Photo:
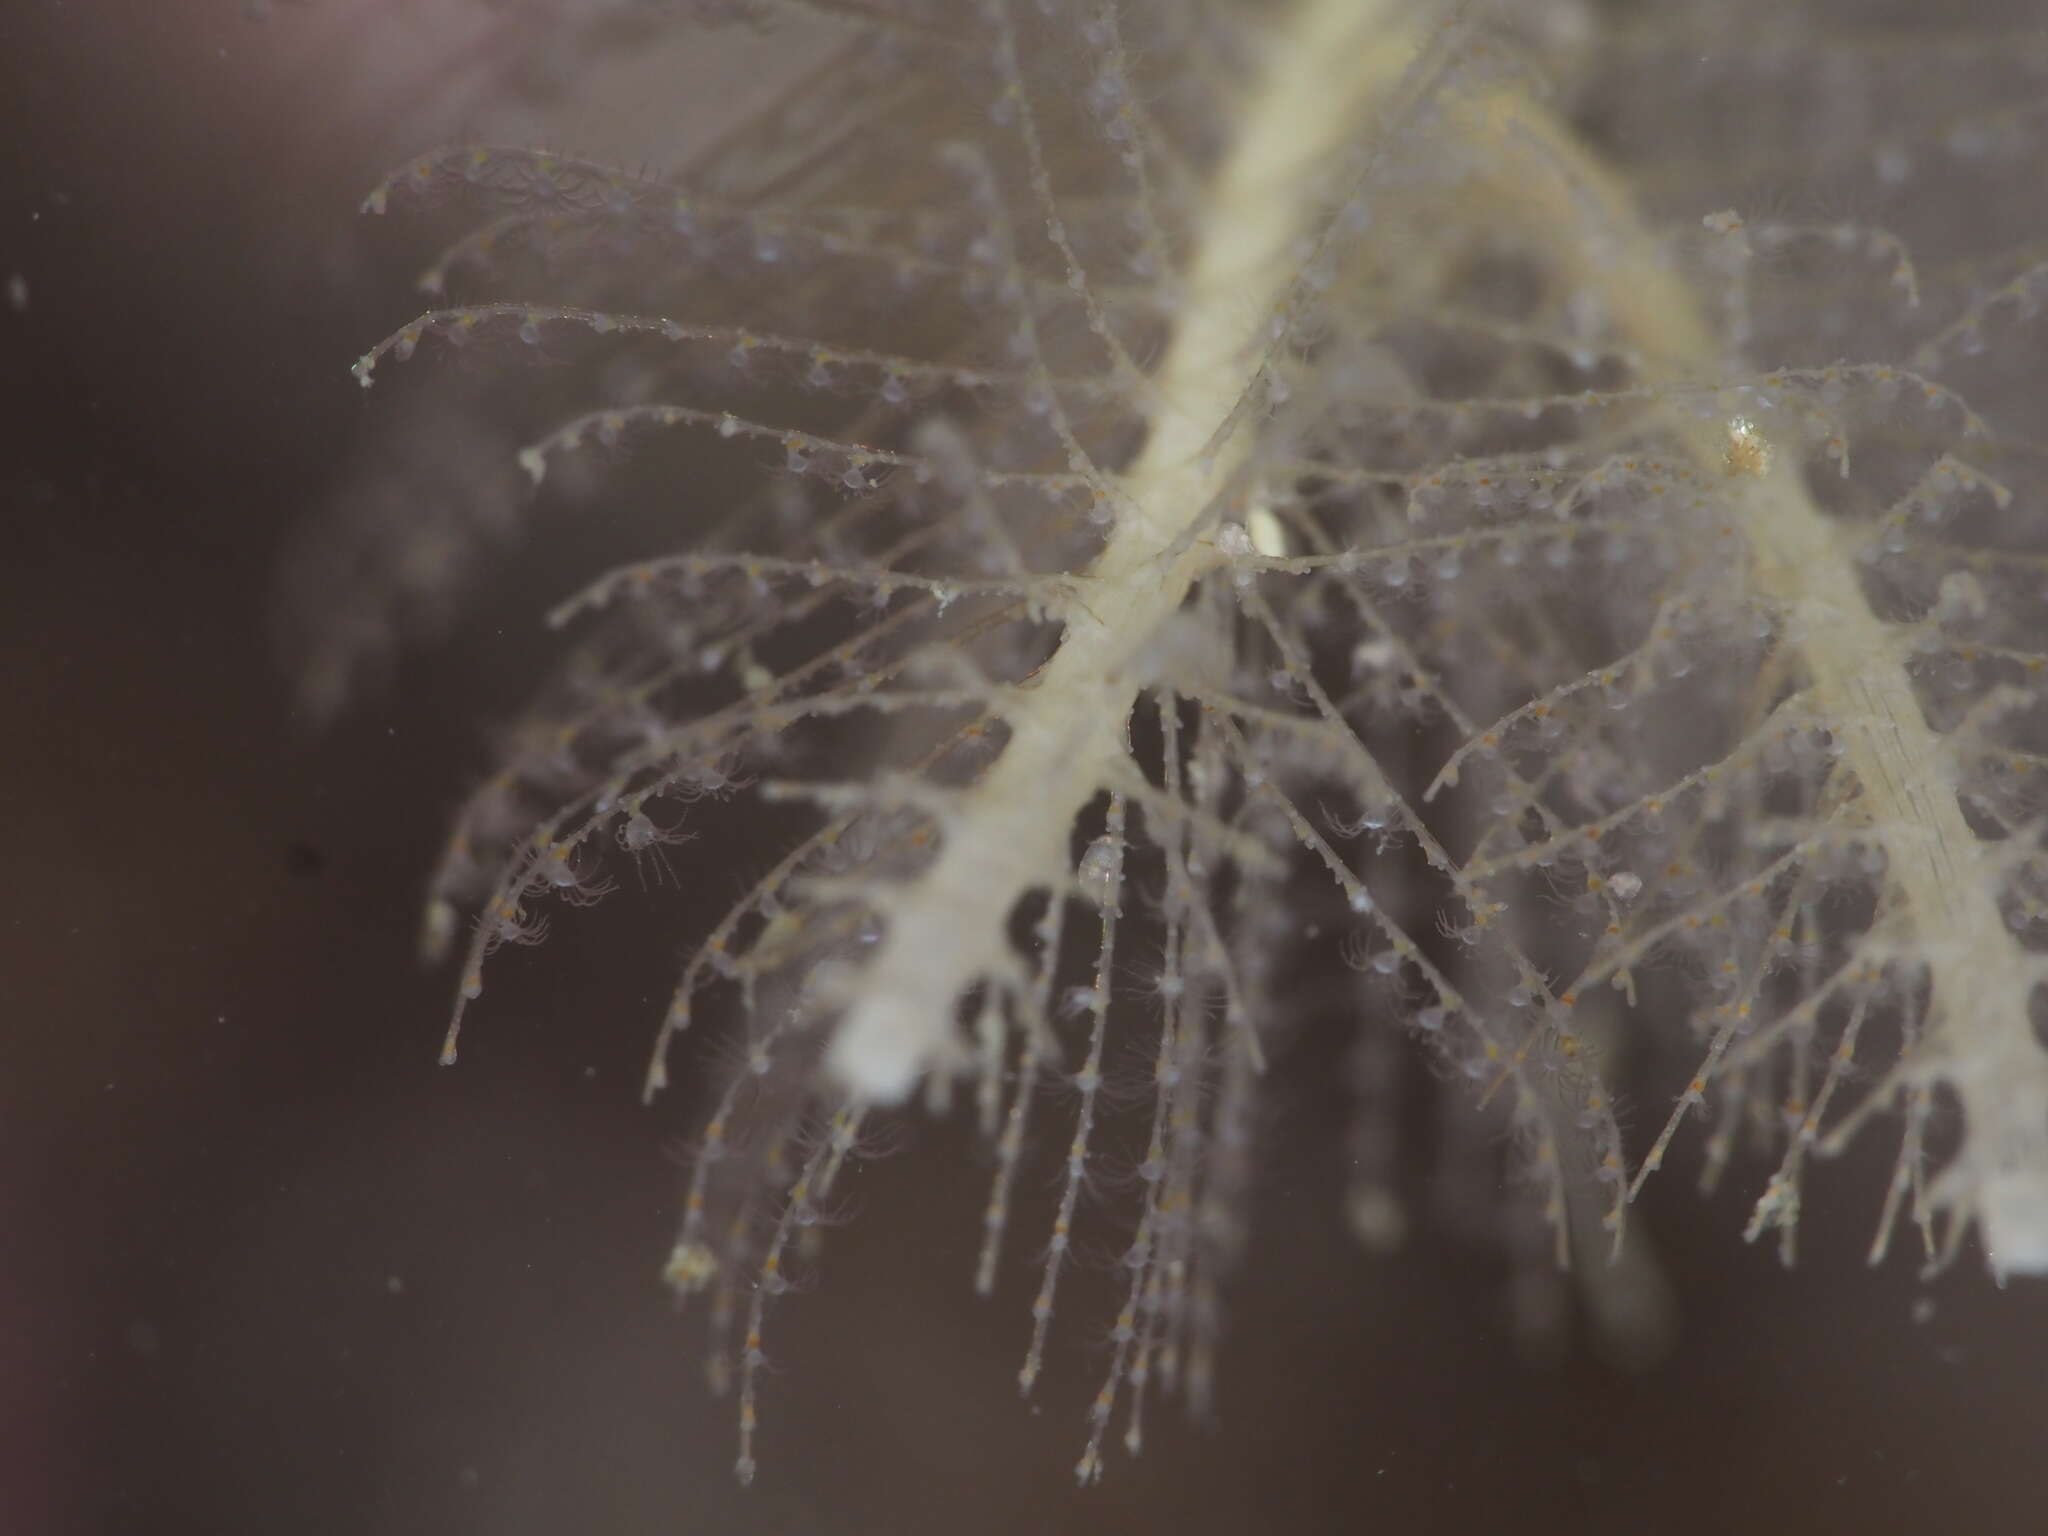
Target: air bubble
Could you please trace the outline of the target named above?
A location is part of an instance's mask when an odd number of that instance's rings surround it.
[[[1077,869],[1077,882],[1085,895],[1098,906],[1110,906],[1114,901],[1120,878],[1121,851],[1118,842],[1106,835],[1095,839],[1083,854]]]

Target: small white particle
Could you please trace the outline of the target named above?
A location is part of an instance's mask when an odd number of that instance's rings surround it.
[[[1269,507],[1261,505],[1253,508],[1249,514],[1246,529],[1251,547],[1258,553],[1270,558],[1285,558],[1289,552],[1285,527]]]

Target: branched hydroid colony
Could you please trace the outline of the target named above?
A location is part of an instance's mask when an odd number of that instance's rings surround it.
[[[2048,275],[2039,186],[2048,47],[2037,34],[1873,29],[1869,6],[1632,7],[1221,0],[760,0],[741,16],[835,30],[826,66],[673,178],[504,146],[451,146],[401,169],[368,206],[464,197],[494,211],[429,272],[436,308],[364,356],[357,376],[464,343],[508,372],[545,357],[587,403],[516,456],[545,502],[630,474],[661,485],[672,547],[598,579],[553,615],[581,638],[509,751],[458,816],[428,909],[431,948],[464,950],[447,1060],[504,944],[537,942],[555,905],[597,900],[627,860],[689,865],[692,828],[754,796],[808,808],[811,831],[745,870],[747,891],[693,947],[658,1029],[647,1092],[716,1059],[667,1278],[684,1296],[708,1291],[713,1378],[739,1390],[742,1477],[752,1473],[765,1332],[849,1157],[907,1098],[968,1099],[993,1155],[979,1285],[992,1288],[1033,1144],[1066,1148],[1052,1228],[1013,1239],[1038,1254],[1022,1377],[1037,1378],[1077,1227],[1115,1234],[1122,1298],[1079,1472],[1095,1476],[1113,1420],[1135,1449],[1149,1390],[1206,1398],[1224,1281],[1257,1177],[1257,1102],[1297,1022],[1334,1019],[1356,1034],[1353,1223],[1369,1238],[1397,1233],[1388,1109],[1405,1032],[1510,1154],[1559,1262],[1606,1266],[1648,1177],[1693,1129],[1710,1183],[1744,1142],[1763,1149],[1749,1233],[1792,1246],[1813,1163],[1883,1116],[1897,1147],[1872,1258],[1906,1225],[1935,1264],[1976,1234],[1999,1274],[2048,1270],[2048,1060],[2037,1032],[2048,913],[2044,484],[2036,313]],[[738,465],[759,480],[736,504],[691,491]],[[1116,1063],[1146,1062],[1137,1106],[1104,1089]]]

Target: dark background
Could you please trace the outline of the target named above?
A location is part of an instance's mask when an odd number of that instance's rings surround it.
[[[418,653],[325,733],[296,716],[275,640],[273,597],[283,550],[396,408],[356,390],[347,363],[410,312],[405,236],[358,225],[354,204],[388,162],[479,121],[551,124],[590,150],[631,153],[633,124],[517,71],[519,24],[473,6],[306,5],[252,20],[230,2],[84,7],[16,0],[0,16],[0,280],[20,274],[27,307],[0,309],[0,1402],[0,1531],[17,1532],[1718,1531],[2030,1533],[2048,1527],[2048,1318],[2038,1286],[1997,1293],[1973,1261],[1924,1287],[1904,1254],[1875,1274],[1862,1265],[1888,1150],[1822,1170],[1798,1270],[1738,1241],[1754,1181],[1702,1203],[1669,1176],[1643,1217],[1678,1291],[1683,1334],[1665,1364],[1635,1377],[1607,1371],[1581,1337],[1556,1365],[1527,1365],[1512,1340],[1501,1261],[1426,1224],[1396,1257],[1370,1259],[1341,1235],[1336,1099],[1311,1038],[1283,1073],[1213,1430],[1156,1409],[1147,1453],[1081,1495],[1069,1480],[1101,1362],[1100,1275],[1074,1287],[1052,1374],[1029,1405],[1012,1388],[1028,1329],[1029,1278],[1016,1266],[992,1303],[970,1292],[984,1168],[958,1128],[926,1126],[855,1179],[860,1219],[831,1237],[816,1287],[774,1313],[759,1486],[733,1485],[733,1409],[703,1393],[694,1329],[672,1317],[658,1278],[680,1196],[668,1145],[693,1125],[689,1093],[642,1110],[636,1077],[692,899],[716,900],[763,847],[704,849],[690,892],[615,903],[502,971],[455,1071],[434,1066],[448,983],[414,965],[415,902],[450,808],[548,648],[537,618],[584,547],[560,526],[484,556],[480,599],[445,647]]]

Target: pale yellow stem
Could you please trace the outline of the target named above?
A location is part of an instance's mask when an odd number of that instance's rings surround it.
[[[1141,655],[1216,556],[1193,538],[1251,449],[1250,431],[1219,433],[1246,397],[1300,268],[1300,244],[1318,231],[1315,169],[1355,132],[1416,56],[1414,45],[1388,35],[1389,0],[1307,0],[1272,37],[1258,77],[1241,104],[1238,135],[1207,196],[1187,275],[1182,318],[1153,378],[1159,407],[1139,459],[1111,487],[1118,514],[1108,545],[1087,577],[1054,657],[1003,710],[1011,734],[1001,757],[943,821],[941,850],[926,871],[881,903],[888,928],[872,960],[851,982],[829,1063],[844,1086],[869,1101],[896,1102],[953,1046],[955,1001],[976,980],[1008,970],[1007,920],[1014,905],[1030,890],[1066,885],[1071,827],[1088,800],[1112,782],[1124,745],[1125,723],[1145,676]]]

